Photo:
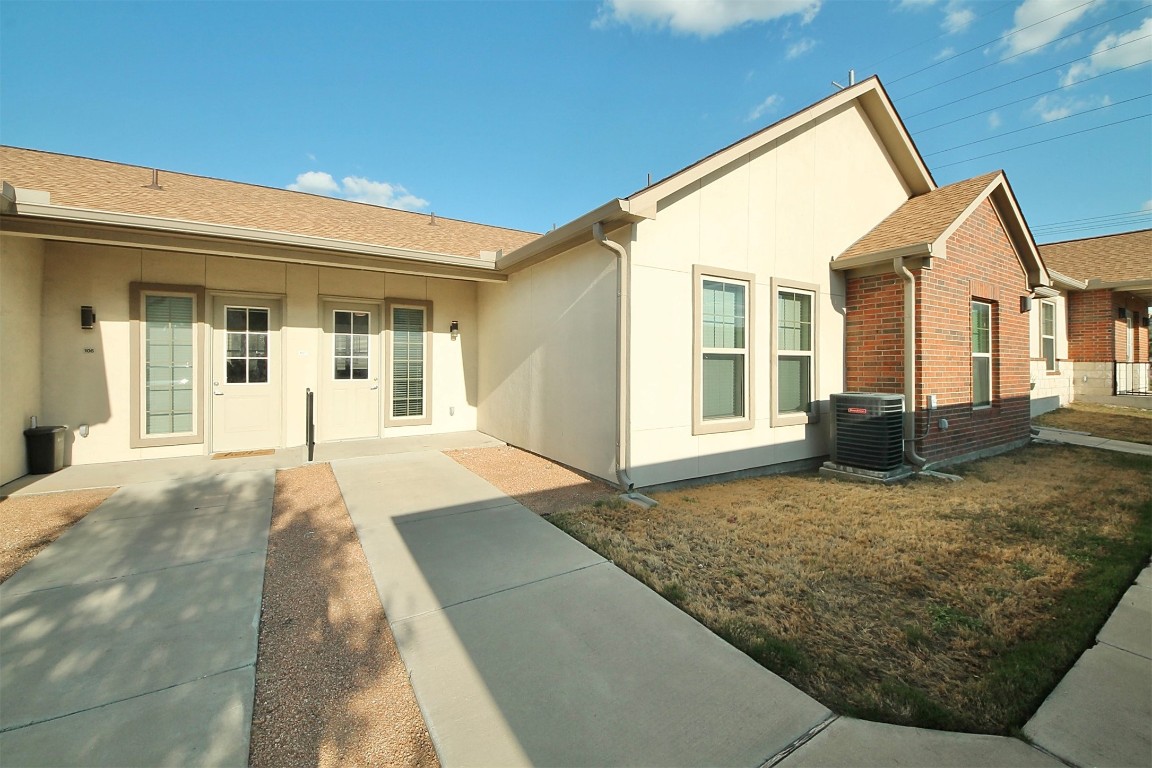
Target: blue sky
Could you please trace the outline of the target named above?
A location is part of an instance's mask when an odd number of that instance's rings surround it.
[[[368,201],[541,232],[658,179],[826,96],[855,68],[858,79],[878,73],[940,185],[1004,167],[1039,243],[1152,226],[1152,4],[1122,0],[769,0],[609,0],[605,2],[25,2],[0,1],[0,143]]]

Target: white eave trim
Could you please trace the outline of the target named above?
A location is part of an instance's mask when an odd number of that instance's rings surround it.
[[[923,242],[849,257],[836,259],[831,262],[831,269],[835,271],[846,271],[889,262],[896,258],[929,258],[933,256],[933,242]]]
[[[601,223],[606,231],[647,218],[633,213],[627,200],[617,198],[583,215],[527,244],[496,259],[495,268],[502,272],[515,272],[593,240],[592,226]]]
[[[1048,268],[1047,271],[1055,287],[1071,290],[1085,290],[1088,284],[1086,281],[1082,281],[1072,278],[1052,269]]]
[[[408,261],[495,271],[495,259],[492,253],[469,257],[423,251],[260,229],[133,214],[128,214],[50,204],[19,202],[15,205],[17,218],[27,217],[81,224],[118,227],[170,234],[236,240],[255,243],[363,256],[376,256]]]

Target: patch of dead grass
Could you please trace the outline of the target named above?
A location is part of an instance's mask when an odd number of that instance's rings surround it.
[[[997,689],[996,662],[1007,651],[1059,619],[1059,601],[1112,542],[1131,540],[1140,525],[1139,506],[1152,507],[1148,461],[1127,459],[1118,465],[1111,454],[1062,446],[1037,446],[961,467],[965,480],[954,484],[926,478],[888,487],[833,481],[813,475],[764,477],[651,494],[661,505],[644,511],[628,504],[588,507],[550,519],[661,593],[738,646],[828,706],[846,714],[918,726],[1001,733],[1020,723],[1039,692]],[[1052,685],[1071,659],[1053,659]]]
[[[1082,432],[1105,438],[1152,445],[1152,410],[1076,402],[1034,418],[1032,423],[1038,426]]]

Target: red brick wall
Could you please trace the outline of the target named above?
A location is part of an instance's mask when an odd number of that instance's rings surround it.
[[[1073,361],[1094,362],[1127,361],[1127,321],[1119,318],[1118,308],[1124,307],[1139,320],[1147,311],[1146,304],[1133,294],[1114,292],[1109,288],[1090,291],[1071,292],[1068,297],[1068,316],[1069,356]],[[1134,345],[1132,362],[1148,362],[1148,329],[1139,321],[1134,330]]]
[[[947,241],[947,258],[934,260],[932,269],[914,270],[917,282],[917,435],[927,434],[917,445],[918,453],[933,462],[1025,439],[1030,429],[1029,315],[1020,312],[1020,298],[1029,294],[1026,275],[991,203],[987,199]],[[846,288],[846,379],[848,391],[903,392],[903,281],[894,274],[848,278]],[[992,407],[973,409],[970,316],[972,299],[985,300],[992,304]],[[930,413],[924,410],[928,394],[937,395],[937,410]],[[938,420],[948,419],[948,429],[940,431]]]

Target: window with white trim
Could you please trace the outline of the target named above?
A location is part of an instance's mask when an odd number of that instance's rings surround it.
[[[225,361],[226,383],[231,384],[268,384],[268,364],[269,308],[228,306],[225,311],[226,321],[226,340]]]
[[[1045,361],[1047,371],[1052,372],[1058,371],[1056,353],[1056,308],[1053,302],[1043,301],[1040,306],[1041,310],[1041,351]]]
[[[693,269],[693,353],[692,420],[693,434],[699,435],[748,429],[753,427],[754,355],[754,274],[697,265]]]
[[[432,420],[430,408],[431,398],[431,303],[418,301],[389,301],[387,307],[387,336],[389,367],[388,376],[388,399],[386,425],[392,426],[430,424]]]
[[[333,319],[333,378],[337,380],[348,380],[353,379],[366,380],[369,374],[370,360],[371,314],[366,311],[334,310]]]
[[[200,321],[203,304],[203,289],[196,286],[131,283],[130,319],[132,327],[130,346],[132,364],[130,446],[135,448],[153,446],[190,444],[202,442],[201,382],[202,332]]]
[[[782,289],[777,292],[777,412],[781,414],[798,413],[807,413],[811,410],[812,396],[813,344],[813,295],[809,292]]]
[[[990,407],[992,399],[992,309],[991,304],[979,301],[971,301],[972,407]]]

